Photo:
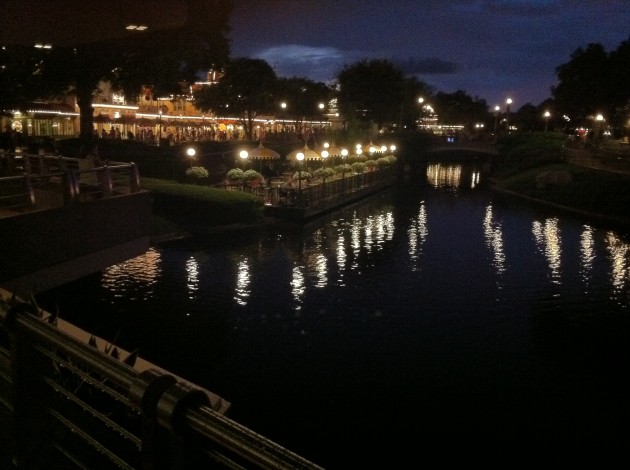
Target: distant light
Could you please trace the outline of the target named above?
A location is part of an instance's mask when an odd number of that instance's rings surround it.
[[[125,29],[130,30],[143,31],[149,28],[145,25],[138,25],[130,24],[125,27]]]
[[[322,158],[324,159],[328,158],[329,154],[330,153],[326,150],[323,150],[321,153]]]
[[[323,145],[325,149],[329,148],[330,144],[327,142],[326,141]]]
[[[300,161],[304,160],[305,156],[304,153],[300,152],[299,151],[296,155],[296,159],[299,161]]]
[[[34,45],[35,48],[42,49],[51,49],[52,47],[52,45],[50,44],[46,44],[38,43]]]
[[[344,148],[341,151],[341,155],[342,157],[346,157],[348,154],[348,150]]]
[[[604,118],[602,114],[598,114],[596,117],[596,120],[599,121],[604,121]]]
[[[396,146],[395,145],[391,145],[390,148],[390,149],[392,152],[396,150]]]
[[[384,144],[382,147],[381,145],[381,152],[386,152],[387,148]]]
[[[318,109],[324,109],[325,105],[323,103],[319,103],[318,107],[320,108]]]
[[[196,150],[193,148],[191,147],[187,149],[186,152],[189,157],[194,157],[196,153]]]
[[[512,100],[511,98],[507,98],[506,102],[508,105],[512,104]]]
[[[248,152],[246,150],[242,150],[239,154],[240,158],[243,159],[247,159],[248,157]]]

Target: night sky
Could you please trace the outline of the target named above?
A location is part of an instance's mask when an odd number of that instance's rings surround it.
[[[621,42],[630,38],[630,0],[320,0],[237,0],[231,22],[232,57],[260,57],[272,65],[279,76],[300,76],[328,83],[345,64],[352,64],[362,59],[384,58],[392,61],[408,74],[413,74],[439,91],[450,93],[460,89],[475,97],[486,100],[489,106],[503,103],[509,95],[517,108],[527,103],[538,104],[551,96],[550,88],[556,84],[555,68],[568,61],[575,50],[591,43],[601,43],[608,52],[615,49]]]

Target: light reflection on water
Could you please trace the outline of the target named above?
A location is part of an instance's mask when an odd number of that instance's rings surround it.
[[[626,235],[556,214],[514,208],[480,189],[479,170],[441,163],[427,166],[427,186],[403,194],[386,194],[335,215],[303,233],[270,232],[253,241],[225,247],[214,242],[155,248],[141,257],[106,270],[100,278],[101,291],[86,298],[84,303],[125,301],[126,309],[118,318],[131,344],[139,340],[150,358],[227,397],[235,406],[236,419],[330,469],[345,455],[352,464],[367,446],[375,460],[400,457],[406,453],[399,435],[382,433],[394,417],[399,426],[413,428],[421,421],[438,438],[450,440],[453,432],[493,433],[484,420],[491,416],[502,431],[522,428],[544,438],[569,418],[553,399],[570,395],[581,414],[602,396],[591,397],[591,384],[616,383],[615,376],[594,377],[630,360],[623,352],[630,330],[624,321],[630,304],[630,244]],[[553,423],[537,415],[546,406],[553,410]],[[530,414],[545,424],[533,430],[527,426]],[[360,444],[350,444],[346,438],[350,428]],[[206,313],[181,318],[179,311]],[[150,343],[151,334],[162,339],[155,346]],[[622,387],[617,396],[630,395],[630,390]],[[315,436],[329,436],[325,446]],[[76,314],[77,324],[87,320]]]
[[[144,254],[108,268],[103,271],[101,283],[103,287],[111,292],[115,298],[120,298],[128,296],[145,300],[153,295],[153,287],[158,281],[162,273],[162,262],[160,252],[152,247]]]

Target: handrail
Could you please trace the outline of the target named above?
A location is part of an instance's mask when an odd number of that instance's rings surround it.
[[[13,428],[5,434],[12,437],[12,451],[19,468],[39,468],[42,449],[47,449],[46,464],[54,466],[68,459],[74,462],[89,462],[89,466],[102,468],[108,465],[125,468],[207,468],[218,463],[222,468],[303,469],[316,470],[322,468],[224,416],[211,405],[207,394],[203,389],[154,368],[139,372],[131,366],[67,334],[56,327],[52,316],[47,316],[29,303],[1,301],[0,306],[0,359],[0,373],[5,366],[10,369],[0,375],[0,407],[9,405]]]
[[[49,207],[50,198],[45,195],[51,193],[62,193],[63,205],[76,201],[89,200],[93,198],[110,195],[134,193],[140,191],[140,180],[138,167],[136,163],[111,162],[101,167],[85,169],[61,169],[48,166],[44,171],[40,166],[40,173],[34,173],[28,172],[23,175],[0,177],[0,208],[19,210],[27,207],[36,208],[39,202],[47,202],[46,206]]]

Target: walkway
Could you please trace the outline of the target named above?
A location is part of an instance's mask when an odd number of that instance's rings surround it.
[[[626,155],[621,154],[617,155],[596,154],[588,149],[576,149],[566,148],[566,161],[571,164],[590,168],[598,170],[626,174],[630,174],[630,154]]]

